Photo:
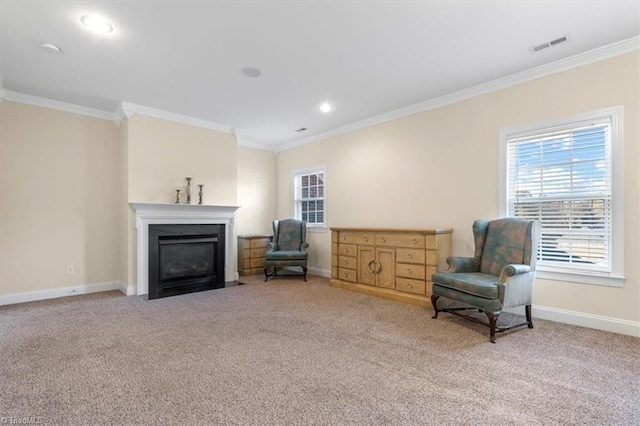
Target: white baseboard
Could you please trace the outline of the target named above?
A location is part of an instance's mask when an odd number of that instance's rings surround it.
[[[319,269],[321,268],[308,267],[307,270],[308,274],[325,277],[326,278],[331,278],[331,273],[329,270]],[[300,273],[300,267],[286,267],[283,269],[297,273]]]
[[[331,271],[329,270],[319,269],[321,268],[308,267],[308,273],[309,273],[313,275],[321,276],[327,278],[331,278]]]
[[[532,305],[532,316],[535,318],[590,328],[638,337],[640,337],[640,322],[626,320],[560,309],[536,305]],[[523,308],[506,309],[506,311],[518,314],[523,314]]]
[[[127,296],[130,296],[135,295],[135,286],[131,285],[127,286],[123,283],[121,282],[117,282],[119,283],[119,287],[118,288],[121,292]]]
[[[48,289],[8,294],[0,296],[0,306],[49,299],[68,296],[72,296],[114,290],[119,290],[128,295],[135,294],[133,286],[127,286],[123,283],[119,281],[109,281],[111,282],[98,283]]]

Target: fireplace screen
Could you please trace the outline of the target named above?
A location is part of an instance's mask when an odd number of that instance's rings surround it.
[[[149,225],[149,299],[157,298],[198,291],[224,287],[224,225],[204,225],[181,224],[177,225]]]
[[[215,272],[215,245],[218,241],[217,235],[206,238],[194,237],[188,238],[176,239],[172,237],[161,237],[159,241],[159,261],[160,273],[159,280],[165,282],[189,278],[195,278],[208,275],[213,275]]]

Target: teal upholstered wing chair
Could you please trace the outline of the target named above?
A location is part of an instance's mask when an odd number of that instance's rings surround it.
[[[306,281],[308,252],[309,245],[306,241],[306,222],[300,220],[290,219],[273,221],[273,242],[271,242],[271,248],[266,252],[264,264],[265,281],[269,280],[269,276],[277,276],[277,272],[278,268],[287,267],[301,267],[303,272],[304,281]],[[269,275],[269,269],[273,270]]]
[[[473,258],[461,257],[449,257],[447,261],[449,268],[444,272],[438,272],[432,275],[433,286],[431,299],[435,313],[432,318],[437,318],[439,312],[449,312],[479,322],[473,317],[462,315],[459,311],[470,309],[479,310],[487,315],[491,342],[495,344],[495,333],[523,325],[533,328],[531,313],[532,294],[536,265],[536,258],[540,235],[540,222],[516,218],[503,218],[494,221],[476,220],[473,225],[473,232],[475,240],[475,254]],[[526,322],[512,325],[508,327],[497,327],[497,321],[502,309],[525,306]],[[443,308],[438,308],[437,302],[440,296],[460,303]]]

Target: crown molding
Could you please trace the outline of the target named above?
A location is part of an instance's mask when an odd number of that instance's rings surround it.
[[[160,119],[188,125],[226,133],[233,133],[233,129],[229,126],[205,120],[183,115],[152,108],[127,102],[121,102],[121,103],[114,113],[114,119],[118,124],[125,116],[129,118],[136,114]]]
[[[49,99],[11,91],[4,90],[2,96],[5,100],[63,111],[105,120],[112,121],[113,119],[113,113],[101,110],[86,107],[64,102]]]
[[[640,50],[640,36],[632,38],[601,47],[566,58],[475,86],[448,94],[423,102],[364,119],[306,138],[278,145],[275,149],[279,152],[312,143],[329,138],[414,114],[427,111],[486,94],[565,71]]]
[[[277,152],[313,143],[325,139],[365,128],[410,115],[427,111],[486,94],[564,71],[640,50],[640,37],[636,36],[613,44],[585,52],[560,60],[508,76],[445,95],[423,102],[367,118],[306,138],[273,146],[240,139],[237,139],[237,145]],[[2,87],[2,80],[0,76],[0,102],[4,100],[44,107],[111,121],[119,125],[124,116],[130,118],[138,114],[235,135],[235,130],[229,126],[209,121],[147,107],[122,101],[114,112],[110,112],[68,103],[6,90]]]
[[[276,153],[278,152],[278,151],[276,146],[259,143],[245,140],[243,139],[236,138],[237,144],[239,146],[247,147],[257,149],[269,151]]]
[[[137,113],[137,107],[133,104],[127,103],[122,101],[114,112],[114,121],[117,126],[120,126],[121,122],[125,117],[130,118]]]

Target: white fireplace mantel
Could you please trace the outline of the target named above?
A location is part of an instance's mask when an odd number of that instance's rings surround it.
[[[137,256],[136,271],[137,282],[136,287],[136,295],[143,295],[148,294],[148,233],[149,225],[156,224],[225,224],[225,282],[233,281],[238,279],[236,255],[236,245],[235,212],[240,206],[186,205],[182,204],[143,203],[129,203],[135,213],[136,241],[136,252]]]

